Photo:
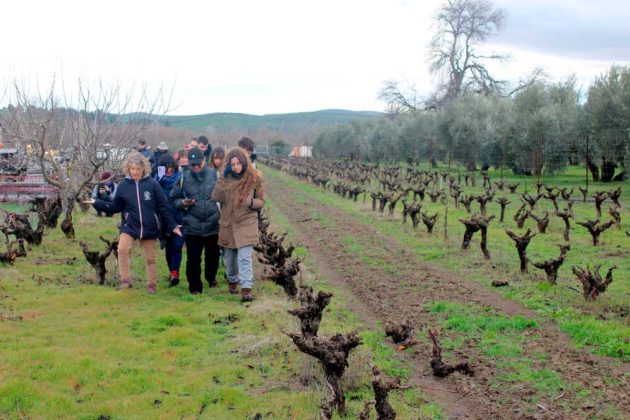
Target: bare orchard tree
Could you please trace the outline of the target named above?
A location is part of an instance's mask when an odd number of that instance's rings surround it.
[[[435,17],[435,23],[437,30],[429,46],[429,54],[431,62],[430,71],[442,77],[442,85],[435,97],[439,103],[444,103],[470,92],[477,92],[487,94],[501,92],[505,83],[494,78],[489,72],[486,66],[488,60],[506,60],[507,56],[499,54],[483,54],[477,48],[501,30],[506,16],[503,10],[494,8],[491,2],[487,0],[447,0],[445,4],[440,7]]]
[[[405,88],[400,88],[400,82],[392,80],[386,80],[378,93],[378,99],[386,102],[389,114],[396,115],[405,111],[416,111],[419,107],[420,99],[414,86],[409,85]]]
[[[113,150],[119,159],[132,148],[155,121],[157,112],[164,112],[166,108],[161,91],[150,101],[145,88],[135,93],[133,88],[123,93],[119,85],[108,87],[101,84],[94,88],[88,87],[79,81],[74,95],[69,96],[53,82],[47,92],[32,95],[21,85],[15,82],[10,98],[11,104],[4,113],[0,114],[0,128],[4,137],[12,139],[22,144],[25,149],[28,144],[32,147],[34,156],[46,182],[58,189],[63,209],[61,228],[68,238],[74,238],[72,215],[77,198],[110,158]]]

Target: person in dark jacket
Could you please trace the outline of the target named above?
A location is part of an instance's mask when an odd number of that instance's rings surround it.
[[[151,164],[151,177],[154,178],[158,175],[159,162],[162,157],[168,154],[169,149],[165,142],[162,141],[157,145],[156,150],[153,154]]]
[[[184,173],[181,183],[176,184],[171,193],[170,199],[175,203],[175,207],[184,212],[183,225],[183,230],[187,251],[186,274],[189,284],[189,290],[191,294],[201,294],[203,287],[201,280],[201,257],[205,247],[205,278],[211,288],[217,286],[216,277],[219,261],[218,233],[219,209],[217,203],[211,198],[217,177],[216,170],[206,167],[204,154],[198,147],[194,147],[189,150],[188,159],[190,170]]]
[[[169,278],[170,287],[178,286],[180,279],[180,269],[182,258],[182,250],[184,243],[184,239],[182,236],[174,235],[167,231],[163,231],[160,241],[161,245],[164,245],[166,261],[170,271]],[[160,158],[157,166],[162,168],[155,177],[165,193],[166,197],[170,197],[173,187],[181,180],[182,174],[175,159],[169,153]],[[183,224],[183,215],[181,211],[177,210],[173,204],[169,203],[170,208],[176,222],[179,226]],[[163,176],[159,175],[163,172]]]
[[[257,156],[254,152],[255,148],[255,143],[251,138],[247,136],[243,136],[237,143],[238,146],[246,151],[254,168],[256,168],[256,160]]]
[[[99,182],[94,188],[91,195],[92,199],[100,199],[104,201],[111,202],[115,196],[117,188],[117,184],[113,181],[111,172],[105,170],[99,177]],[[100,211],[97,211],[97,216],[101,217],[104,213]],[[109,217],[113,216],[113,214],[109,213],[104,214]]]
[[[140,139],[138,143],[138,145],[136,149],[141,155],[148,159],[150,164],[153,165],[153,154],[150,149],[150,147],[149,147],[144,139]]]
[[[208,139],[206,136],[202,135],[203,136],[198,137],[198,145],[199,149],[203,152],[207,167],[208,166],[212,166],[212,165],[210,161],[210,157],[213,149],[211,144],[210,144]]]
[[[134,240],[139,240],[144,252],[146,262],[147,284],[147,291],[151,294],[155,293],[157,286],[157,261],[155,247],[156,241],[160,234],[160,218],[165,224],[167,230],[177,235],[182,235],[170,211],[169,203],[159,183],[150,177],[150,162],[138,152],[131,152],[123,163],[122,170],[126,177],[119,183],[116,195],[112,202],[108,202],[98,199],[92,199],[84,202],[94,205],[95,209],[108,213],[122,213],[122,220],[119,227],[120,233],[118,249],[118,256],[121,281],[118,289],[127,289],[132,287],[129,256]]]

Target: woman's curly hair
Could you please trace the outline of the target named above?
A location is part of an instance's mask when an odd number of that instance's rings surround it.
[[[151,168],[149,160],[140,153],[136,151],[131,151],[124,160],[122,164],[122,171],[125,176],[130,176],[129,168],[133,165],[140,165],[143,169],[143,176],[147,176],[151,174]]]

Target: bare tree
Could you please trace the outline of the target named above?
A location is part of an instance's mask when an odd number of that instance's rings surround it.
[[[420,101],[415,87],[411,86],[404,89],[400,88],[400,82],[392,80],[388,80],[382,83],[384,84],[378,93],[378,99],[386,102],[388,109],[388,113],[395,115],[405,111],[411,111],[416,110],[420,107],[418,105]]]
[[[435,23],[437,30],[429,46],[429,53],[431,62],[430,69],[433,73],[441,76],[442,84],[437,95],[437,100],[442,103],[464,95],[469,92],[475,92],[487,94],[501,92],[506,82],[495,79],[489,72],[485,63],[490,60],[507,60],[507,55],[493,54],[486,55],[478,51],[478,47],[501,30],[506,15],[502,9],[494,9],[491,2],[487,0],[448,0],[445,4],[440,7],[435,17]]]
[[[110,159],[113,151],[118,159],[125,156],[157,119],[156,113],[165,111],[167,107],[160,90],[153,100],[149,99],[146,89],[122,91],[120,85],[88,87],[79,80],[73,95],[67,95],[65,89],[53,82],[45,93],[39,92],[33,95],[21,83],[15,82],[8,100],[12,103],[0,117],[0,129],[3,136],[25,147],[29,146],[46,182],[58,189],[64,215],[61,228],[69,239],[74,237],[72,214],[76,202],[88,184]]]

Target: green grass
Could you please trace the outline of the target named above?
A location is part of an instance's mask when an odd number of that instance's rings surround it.
[[[513,202],[507,207],[505,223],[500,223],[495,219],[491,224],[488,232],[491,261],[484,261],[480,251],[478,233],[473,239],[470,249],[462,252],[460,245],[464,229],[457,219],[469,217],[462,205],[458,210],[450,202],[448,217],[448,239],[444,239],[444,208],[442,204],[425,201],[424,210],[430,213],[440,212],[433,235],[428,234],[422,225],[415,231],[410,224],[402,225],[400,217],[402,206],[398,204],[395,218],[371,210],[371,200],[369,196],[364,205],[360,196],[358,204],[269,168],[265,168],[265,174],[289,185],[301,194],[344,211],[363,224],[376,227],[380,233],[391,237],[423,259],[457,272],[466,277],[488,285],[493,279],[508,279],[510,286],[496,290],[505,297],[512,299],[556,322],[580,346],[586,345],[597,354],[619,358],[623,361],[630,361],[630,327],[627,323],[627,309],[629,305],[630,285],[625,279],[630,278],[630,240],[622,230],[610,229],[602,234],[600,247],[593,247],[587,231],[574,222],[594,217],[594,203],[581,204],[581,199],[574,204],[575,217],[572,221],[571,242],[572,248],[559,272],[558,285],[547,285],[544,273],[530,265],[530,274],[521,274],[518,269],[518,257],[512,241],[503,231],[506,225],[518,231],[512,218],[520,202],[518,196],[507,192],[497,193],[496,197],[505,196]],[[571,265],[582,265],[603,263],[603,274],[613,263],[619,267],[614,273],[614,281],[597,302],[585,302],[581,293],[581,285],[571,272]],[[532,241],[528,249],[530,260],[538,261],[557,256],[559,252],[556,244],[562,243],[563,221],[552,216],[547,235],[538,234]],[[570,168],[564,174],[542,179],[548,183],[575,187],[574,195],[579,195],[580,169]],[[506,182],[521,182],[521,186],[529,185],[530,193],[532,189],[531,177],[506,177]],[[551,212],[553,208],[549,200],[540,200],[536,213],[546,210]],[[618,184],[591,184],[590,191],[616,188]],[[488,214],[499,214],[499,205],[494,202],[488,205]],[[630,213],[625,206],[622,210],[622,224],[630,218]],[[479,192],[482,181],[478,178],[478,189],[468,188],[463,193]],[[536,231],[535,221],[528,219],[526,226]],[[357,251],[363,251],[364,245],[354,245]],[[499,175],[491,173],[496,181]],[[479,210],[474,203],[473,209]]]
[[[144,290],[144,264],[139,246],[132,250],[133,291],[115,291],[112,282],[113,262],[106,287],[95,285],[96,275],[83,258],[78,244],[81,239],[100,249],[105,248],[98,236],[117,237],[116,219],[98,218],[91,212],[75,218],[76,240],[66,240],[58,229],[46,233],[42,247],[33,248],[26,259],[17,259],[15,266],[0,266],[0,404],[0,418],[97,418],[101,416],[139,418],[252,418],[257,414],[277,418],[319,418],[319,399],[326,393],[318,361],[300,353],[282,332],[298,330],[298,322],[286,312],[294,306],[277,286],[263,281],[255,284],[256,301],[245,308],[238,298],[228,294],[224,282],[220,280],[220,287],[197,297],[189,295],[185,283],[173,289],[166,288],[167,271],[160,252],[158,293],[150,296]],[[296,244],[295,254],[304,260],[304,280],[318,288],[332,290],[335,295],[323,318],[320,336],[358,330],[366,343],[352,352],[346,378],[349,414],[356,415],[372,396],[369,363],[374,363],[390,374],[406,374],[410,367],[396,358],[381,334],[368,331],[347,307],[349,295],[329,286],[311,264],[308,250]],[[418,418],[423,413],[437,413],[433,418],[441,418],[439,407],[425,397],[419,402],[414,394],[403,392],[392,395],[392,403],[402,418]],[[274,229],[291,226],[270,204]],[[22,321],[8,321],[20,316]]]
[[[296,352],[280,329],[294,324],[285,311],[292,306],[274,285],[257,283],[258,299],[247,309],[223,288],[197,297],[189,295],[185,284],[169,290],[161,280],[156,296],[150,296],[144,292],[144,269],[139,249],[134,249],[133,267],[136,290],[122,292],[88,283],[96,277],[79,252],[78,241],[84,239],[101,248],[97,235],[115,236],[114,219],[98,219],[90,214],[77,218],[77,240],[65,240],[57,229],[46,235],[42,246],[31,251],[28,258],[18,260],[15,266],[0,268],[2,296],[0,307],[4,315],[22,316],[22,322],[3,321],[0,344],[0,417],[52,418],[57,417],[96,418],[100,416],[147,418],[152,417],[192,417],[203,410],[205,418],[252,418],[257,412],[281,417],[289,411],[300,417],[311,418],[319,411],[312,390],[298,382],[304,357]],[[54,258],[77,257],[73,264],[55,263]],[[166,277],[165,265],[160,261],[160,280]],[[48,260],[46,264],[32,264],[37,258]]]
[[[523,332],[538,328],[538,323],[534,320],[518,315],[513,317],[509,317],[496,313],[489,308],[470,304],[466,306],[454,303],[441,301],[429,304],[425,307],[429,312],[437,315],[444,329],[455,333],[443,339],[445,349],[450,350],[456,349],[462,346],[464,340],[471,339],[479,343],[479,348],[485,355],[500,361],[516,359],[522,355],[522,342],[525,338]]]
[[[533,404],[554,400],[560,395],[566,395],[560,404],[566,410],[595,401],[604,396],[595,396],[592,390],[584,388],[584,384],[567,382],[563,378],[562,373],[548,368],[541,367],[540,362],[550,357],[543,349],[538,353],[526,355],[523,349],[527,343],[535,341],[535,335],[539,324],[534,320],[521,316],[508,317],[497,313],[492,309],[471,304],[465,305],[439,301],[426,305],[427,311],[438,317],[437,324],[441,327],[442,333],[441,341],[446,359],[457,360],[458,356],[451,351],[460,349],[466,343],[476,343],[479,351],[496,362],[496,375],[491,378],[491,386],[498,388],[507,388]]]

